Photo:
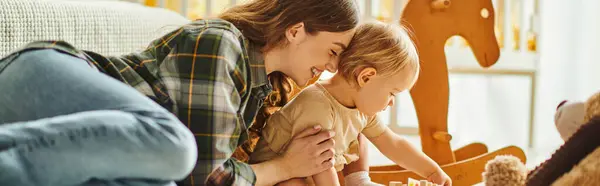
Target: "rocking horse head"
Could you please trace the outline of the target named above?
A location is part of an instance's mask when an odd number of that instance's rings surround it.
[[[489,67],[496,63],[499,57],[499,48],[494,31],[494,12],[493,5],[491,0],[410,0],[404,9],[403,15],[403,19],[409,23],[408,27],[412,28],[418,44],[422,46],[418,48],[428,48],[422,45],[440,45],[428,47],[443,47],[447,39],[456,35],[462,36],[467,41],[473,52],[477,60],[482,67]]]

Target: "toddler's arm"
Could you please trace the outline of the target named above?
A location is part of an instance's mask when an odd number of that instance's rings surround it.
[[[369,165],[368,161],[369,157],[368,140],[363,134],[359,134],[358,137],[359,148],[358,152],[360,157],[358,160],[344,166],[343,173],[345,186],[384,186],[379,184],[372,182],[369,176]]]
[[[329,169],[318,174],[312,176],[316,186],[338,186],[340,185],[337,174],[336,169],[333,167]]]
[[[388,128],[384,133],[377,137],[369,138],[369,139],[384,155],[397,164],[420,175],[421,176],[427,178],[431,175],[435,173],[443,173],[442,169],[440,168],[438,164],[421,151],[416,148],[402,137],[394,133]]]

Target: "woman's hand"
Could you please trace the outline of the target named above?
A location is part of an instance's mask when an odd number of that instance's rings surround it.
[[[284,168],[286,174],[288,174],[289,178],[308,177],[324,171],[332,167],[333,167],[334,143],[332,137],[336,134],[332,131],[321,131],[321,126],[314,126],[316,127],[309,128],[299,133],[291,141],[281,159],[279,159]]]
[[[439,169],[427,178],[428,181],[441,185],[446,186],[452,186],[452,181],[451,179],[443,170]]]

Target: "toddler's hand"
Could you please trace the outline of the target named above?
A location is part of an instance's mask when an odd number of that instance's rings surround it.
[[[452,186],[452,181],[450,178],[443,170],[440,169],[434,173],[427,178],[428,181],[445,186]]]

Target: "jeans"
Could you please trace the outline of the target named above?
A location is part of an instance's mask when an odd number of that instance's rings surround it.
[[[193,134],[174,115],[131,87],[91,68],[84,60],[50,49],[40,49],[14,54],[0,61],[0,185],[12,186],[117,185],[133,185],[137,186],[154,185],[174,185],[173,180],[183,180],[194,167],[197,157],[197,149]]]

